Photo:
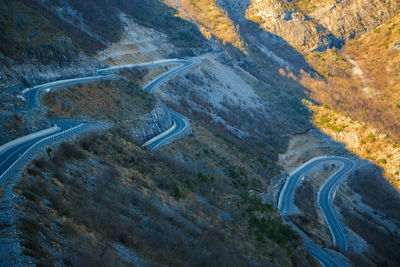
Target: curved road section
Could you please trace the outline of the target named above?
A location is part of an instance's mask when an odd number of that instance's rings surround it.
[[[347,241],[343,224],[339,220],[337,212],[333,209],[333,197],[334,193],[340,184],[355,167],[354,162],[346,158],[330,158],[343,164],[341,168],[330,177],[323,185],[320,190],[318,194],[318,202],[324,217],[328,225],[333,238],[333,242],[336,247],[343,251],[347,251],[348,248]]]
[[[160,138],[155,137],[152,142],[149,142],[143,145],[143,146],[147,147],[150,151],[154,151],[161,147],[162,146],[184,135],[189,131],[190,131],[189,122],[188,118],[166,107],[163,108],[170,114],[170,116],[174,123],[173,127],[174,127],[172,131],[165,135]]]
[[[175,61],[170,61],[168,62],[169,64],[173,63],[177,63],[181,65],[181,66],[170,71],[160,76],[156,79],[148,84],[144,89],[146,91],[150,93],[153,93],[155,89],[163,83],[175,76],[181,72],[193,66],[198,64],[197,62],[189,60],[173,60]]]
[[[321,188],[318,194],[318,202],[324,217],[328,225],[333,238],[334,245],[343,251],[347,251],[347,241],[344,228],[340,221],[336,212],[333,207],[333,197],[334,193],[340,184],[355,167],[354,162],[349,159],[341,157],[322,157],[312,159],[293,171],[287,180],[280,194],[278,204],[278,209],[283,216],[293,214],[297,212],[294,203],[295,192],[302,178],[311,170],[321,164],[328,162],[339,162],[341,166],[339,168],[332,176],[328,178]],[[304,245],[319,262],[325,266],[338,266],[337,260],[333,259],[321,248],[310,242],[306,241]]]
[[[48,134],[41,135],[37,137],[20,143],[15,145],[3,152],[0,156],[0,177],[11,167],[16,160],[20,157],[32,146],[39,141],[45,138],[65,131],[80,124],[80,122],[57,122],[58,130],[52,132]],[[5,181],[0,180],[0,184]]]
[[[345,264],[340,262],[340,261],[332,257],[323,249],[316,245],[311,242],[304,242],[303,244],[304,246],[323,266],[328,267],[332,267],[345,266]]]
[[[99,70],[98,73],[105,75],[109,72],[113,72],[131,68],[135,67],[148,66],[155,66],[165,64],[179,64],[179,66],[161,75],[147,85],[145,86],[144,90],[152,94],[156,88],[165,82],[174,77],[185,70],[198,64],[198,61],[194,60],[169,59],[167,60],[162,60],[144,63],[134,64],[129,65],[117,66]],[[158,149],[162,146],[190,132],[190,128],[189,119],[182,115],[164,106],[163,105],[164,110],[169,113],[173,122],[172,127],[166,131],[154,137],[141,146],[146,147],[151,151],[154,151]]]
[[[68,118],[54,118],[54,126],[48,129],[43,130],[15,140],[0,146],[0,187],[15,178],[15,170],[24,162],[29,158],[34,147],[43,145],[48,140],[69,136],[69,134],[76,134],[75,130],[80,127],[86,125],[84,119]],[[121,66],[115,67],[109,70],[98,70],[99,75],[73,79],[61,80],[36,86],[32,88],[25,89],[22,93],[26,100],[26,107],[22,111],[26,111],[40,106],[39,94],[45,90],[52,88],[84,82],[88,82],[103,79],[119,78],[114,73],[108,74],[108,73],[116,70],[134,66]],[[158,138],[152,138],[148,145],[149,150],[155,150],[170,141],[185,134],[190,131],[189,124],[189,120],[185,117],[165,107],[166,111],[170,113],[171,117],[174,122],[173,126]],[[13,228],[8,230],[8,235],[0,238],[0,265],[10,266],[11,258],[21,254],[21,246],[14,235],[16,230]],[[147,66],[171,63],[180,63],[182,66],[175,69],[160,76],[148,85],[145,90],[152,93],[157,86],[184,70],[197,63],[191,61],[181,60],[164,60],[162,61],[145,63],[141,64]],[[4,213],[0,220],[11,221],[10,213]],[[22,262],[21,266],[26,264]],[[3,199],[5,197],[3,192]]]
[[[315,158],[305,163],[301,166],[296,169],[291,173],[284,186],[280,194],[278,204],[278,209],[282,215],[293,214],[299,211],[295,208],[294,201],[295,192],[301,180],[307,172],[316,166],[332,159],[325,157],[318,157],[320,158]]]
[[[167,134],[162,133],[144,144],[143,146],[147,148],[152,151],[156,150],[162,146],[184,135],[190,131],[190,126],[188,118],[170,109],[163,105],[163,109],[170,114],[171,118],[174,122],[172,131]],[[163,83],[172,78],[183,71],[199,63],[189,60],[174,60],[172,61],[168,61],[168,63],[178,63],[182,65],[160,76],[156,79],[148,84],[144,89],[146,92],[153,93],[155,89]]]
[[[0,178],[10,167],[20,157],[32,146],[39,141],[47,137],[61,133],[82,123],[85,120],[73,118],[64,118],[60,121],[54,121],[58,129],[49,131],[42,131],[32,135],[34,137],[27,139],[21,138],[21,142],[10,142],[10,145],[0,153]],[[129,65],[116,67],[97,71],[101,75],[78,78],[61,80],[40,85],[26,89],[22,91],[28,105],[23,110],[29,110],[40,106],[39,94],[43,91],[49,88],[53,88],[85,82],[89,82],[104,79],[111,79],[119,77],[114,74],[107,74],[108,72],[133,67],[137,65]],[[152,151],[157,149],[174,139],[181,136],[187,132],[189,128],[189,120],[184,116],[168,108],[164,107],[165,110],[170,113],[171,117],[176,127],[171,131],[159,138],[153,138],[154,141],[145,145]],[[148,66],[164,64],[179,63],[181,66],[166,73],[157,78],[143,89],[151,93],[161,84],[186,69],[198,63],[188,60],[182,60],[175,59],[138,64]]]
[[[55,121],[54,122],[58,129],[49,131],[52,128],[29,135],[34,137],[28,138],[20,138],[2,146],[7,148],[0,152],[0,178],[14,163],[20,157],[31,147],[36,143],[43,139],[66,131],[84,122],[84,119],[65,118]],[[27,102],[26,107],[22,110],[30,110],[41,105],[38,95],[47,88],[52,88],[74,84],[84,82],[88,82],[103,79],[109,79],[117,77],[113,74],[108,75],[102,75],[79,78],[71,79],[61,80],[40,85],[30,88],[28,88],[22,91],[23,95]],[[4,181],[0,181],[1,185]]]

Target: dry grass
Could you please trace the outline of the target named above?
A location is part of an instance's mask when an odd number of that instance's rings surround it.
[[[174,1],[163,0],[164,3],[178,9],[179,13],[179,16],[187,20],[195,22],[198,26],[202,34],[208,39],[209,39],[213,36],[221,40],[224,44],[228,43],[241,50],[246,53],[245,45],[241,39],[239,32],[235,24],[229,17],[226,11],[225,11],[219,7],[215,0],[181,0],[178,7]]]
[[[304,74],[301,79],[301,84],[311,90],[311,97],[318,102],[325,104],[356,120],[360,120],[386,131],[396,140],[400,141],[400,124],[398,119],[400,114],[400,78],[398,70],[400,66],[400,50],[391,46],[400,40],[400,16],[395,16],[390,20],[374,30],[367,33],[359,39],[349,41],[340,52],[332,49],[322,52],[304,54],[307,60],[319,73],[321,77],[314,77]],[[354,69],[352,64],[346,58],[354,60],[363,72],[362,77],[353,73]]]
[[[216,137],[202,129],[205,137],[199,140],[193,135],[180,141],[179,150],[187,149],[190,160],[181,162],[172,145],[164,152],[151,153],[144,151],[119,135],[119,131],[96,135],[89,135],[74,143],[65,144],[51,152],[50,159],[46,154],[28,167],[41,174],[39,179],[25,172],[21,183],[16,187],[23,200],[22,210],[26,211],[28,217],[40,222],[33,230],[23,232],[22,240],[35,240],[36,245],[26,249],[38,264],[46,262],[62,261],[66,264],[76,265],[89,263],[101,266],[110,264],[114,266],[126,264],[116,251],[110,249],[109,242],[116,242],[136,252],[139,257],[150,260],[155,264],[202,266],[213,263],[217,266],[226,265],[242,266],[248,264],[248,258],[254,259],[263,265],[271,261],[279,265],[289,266],[299,262],[306,263],[296,235],[282,224],[276,211],[245,195],[249,188],[263,190],[264,186],[260,180],[265,178],[252,175],[251,172],[272,173],[267,164],[228,142]],[[53,250],[45,245],[53,242],[62,245]],[[246,169],[244,160],[251,160]],[[226,169],[222,174],[218,174],[222,167]],[[58,225],[56,230],[50,225]],[[205,159],[209,164],[202,163]]]
[[[326,106],[317,106],[310,104],[309,107],[314,113],[314,122],[322,131],[335,139],[335,140],[346,144],[347,148],[358,156],[371,160],[384,169],[386,177],[393,186],[398,190],[400,190],[400,175],[399,177],[400,166],[399,162],[400,156],[400,145],[392,139],[384,132],[359,121],[355,121],[345,116],[334,110],[330,109]]]
[[[328,78],[312,78],[308,75],[304,75],[301,81],[303,85],[311,90],[310,96],[316,101],[327,105],[356,120],[363,121],[385,131],[392,136],[393,139],[400,140],[400,125],[397,113],[388,102],[381,98],[371,98],[363,95],[361,82],[346,76],[342,77],[333,76]]]
[[[104,82],[74,86],[63,89],[58,89],[43,96],[42,102],[48,109],[48,117],[86,117],[93,118],[97,120],[106,120],[115,122],[134,119],[143,114],[149,112],[154,108],[155,100],[152,96],[141,89],[136,82],[108,81]]]
[[[400,48],[392,48],[396,42],[400,42],[400,14],[393,18],[372,31],[368,33],[359,39],[348,42],[343,50],[346,55],[357,61],[364,73],[372,90],[376,92],[372,97],[372,102],[383,102],[388,104],[387,107],[388,112],[395,113],[398,117],[400,113],[398,106],[400,103],[400,75],[399,71],[400,65]]]
[[[399,209],[400,199],[398,192],[391,187],[383,178],[381,169],[371,164],[367,164],[357,169],[353,174],[349,176],[347,185],[341,185],[341,197],[335,198],[335,203],[340,209],[344,217],[344,223],[355,232],[368,242],[373,249],[363,251],[364,256],[376,265],[381,266],[394,266],[399,262],[400,258],[398,252],[400,245],[398,234],[398,227],[386,227],[384,222],[390,221],[397,225],[400,217]],[[356,194],[362,198],[354,198]],[[362,207],[366,205],[370,207],[367,209]],[[349,195],[353,197],[348,198]]]

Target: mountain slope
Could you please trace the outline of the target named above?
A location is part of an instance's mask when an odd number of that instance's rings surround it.
[[[400,131],[398,86],[399,38],[399,1],[267,0],[97,0],[17,0],[0,2],[0,71],[1,77],[0,122],[2,143],[51,125],[48,117],[74,116],[114,124],[111,129],[82,136],[68,143],[53,145],[29,164],[15,190],[17,197],[17,224],[24,252],[35,264],[50,263],[56,265],[146,265],[313,266],[318,264],[302,247],[299,235],[284,223],[274,206],[286,178],[283,168],[288,172],[312,156],[343,155],[358,159],[340,144],[334,144],[315,127],[345,143],[357,144],[348,148],[363,157],[371,157],[393,175],[391,182],[398,185],[397,146]],[[32,111],[22,110],[26,102],[20,94],[22,89],[47,81],[96,73],[100,67],[185,57],[198,63],[156,88],[156,100],[140,90],[150,81],[178,65],[172,64],[133,67],[116,73],[119,80],[46,90],[42,99],[45,106]],[[155,152],[150,152],[139,145],[172,126],[171,121],[158,101],[188,117],[193,131],[191,135],[183,137]],[[292,220],[303,228],[310,231],[313,238],[331,244],[326,225],[317,215],[315,183],[307,181],[296,196],[303,198],[311,191],[303,207],[306,212]],[[352,184],[341,189],[335,202],[351,232],[346,233],[352,241],[359,239],[364,248],[375,248],[376,244],[354,227],[354,217],[372,230],[381,220],[368,224],[368,213],[355,217],[342,203],[355,203],[357,196],[347,192]],[[358,257],[369,264],[396,260],[394,253],[370,253],[356,249],[345,256],[356,264]],[[288,142],[296,137],[301,140],[305,135],[304,152],[299,152]],[[385,222],[393,223],[397,213],[391,211]],[[393,230],[387,234],[397,244],[398,237]],[[384,194],[383,185],[376,186],[377,196]],[[318,175],[321,182],[329,171]],[[379,213],[384,217],[385,209],[379,206]],[[315,111],[313,121],[308,108]],[[308,145],[311,132],[316,133]],[[312,212],[307,211],[307,205],[313,206]],[[313,232],[314,227],[326,230]]]

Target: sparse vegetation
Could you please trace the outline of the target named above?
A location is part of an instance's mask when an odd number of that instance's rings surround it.
[[[220,8],[218,4],[213,0],[200,0],[196,1],[188,0],[183,0],[177,5],[165,0],[165,2],[178,9],[178,15],[187,20],[195,22],[199,27],[202,34],[208,39],[212,37],[217,38],[224,44],[228,43],[246,53],[246,48],[241,37],[236,25],[234,23],[229,17],[226,11]]]
[[[250,256],[258,261],[269,260],[289,266],[292,261],[303,261],[298,257],[299,237],[284,225],[273,208],[252,197],[243,202],[239,195],[247,192],[250,188],[264,188],[258,177],[251,177],[249,170],[235,164],[244,164],[235,157],[253,161],[253,171],[265,173],[265,162],[251,159],[251,153],[240,151],[219,138],[216,143],[222,150],[215,151],[215,145],[206,145],[214,139],[198,141],[193,135],[180,141],[181,146],[171,146],[170,149],[181,149],[185,147],[191,152],[186,155],[194,161],[182,162],[174,158],[174,153],[168,149],[153,154],[138,147],[121,136],[117,128],[110,132],[99,134],[89,134],[78,141],[63,144],[53,151],[51,159],[44,155],[33,162],[24,174],[24,180],[14,189],[20,193],[30,218],[47,226],[57,223],[61,236],[50,230],[43,230],[32,224],[30,232],[23,232],[22,238],[28,245],[25,249],[37,264],[62,260],[66,264],[78,265],[89,261],[95,264],[126,264],[116,250],[109,250],[104,254],[102,248],[112,243],[117,243],[136,252],[138,257],[157,263],[176,265],[202,265],[207,262],[222,264],[246,265],[246,258]],[[209,157],[215,166],[203,165],[200,173],[197,157],[192,151],[200,151]],[[271,258],[268,246],[291,257]],[[54,248],[60,253],[54,253],[46,245],[50,242],[64,245]],[[229,240],[251,240],[238,246],[225,241]],[[41,173],[41,179],[34,178],[29,169],[34,169]],[[251,232],[241,230],[243,226],[254,222]],[[30,252],[29,244],[32,240],[36,242],[34,251]],[[216,173],[223,167],[227,168],[225,173]],[[225,206],[226,199],[233,201],[231,205]],[[46,236],[46,242],[42,237],[41,231]],[[247,186],[240,185],[245,180]],[[65,255],[61,260],[57,255]],[[234,181],[238,182],[239,187],[235,186]],[[249,215],[241,217],[243,212]],[[202,138],[208,135],[204,132]],[[246,257],[241,253],[246,251]]]
[[[242,198],[244,201],[244,205],[247,206],[246,211],[249,217],[248,225],[249,229],[249,232],[258,242],[265,243],[267,238],[271,239],[283,246],[286,246],[290,241],[294,244],[299,245],[300,237],[297,232],[291,229],[289,225],[284,225],[280,218],[271,218],[271,212],[273,209],[270,205],[266,204],[262,204],[260,199],[253,195],[243,194]]]
[[[400,260],[399,254],[397,253],[400,248],[400,243],[398,238],[394,238],[398,233],[392,229],[388,231],[381,227],[381,223],[379,219],[372,218],[368,213],[360,212],[354,212],[353,207],[357,207],[359,204],[352,205],[348,205],[348,203],[341,201],[342,197],[335,198],[335,204],[339,206],[344,217],[344,223],[365,240],[375,249],[365,256],[377,264],[384,261],[383,258],[387,262],[387,266],[394,265]],[[364,203],[370,206],[373,213],[385,220],[400,220],[400,215],[397,208],[400,203],[399,192],[391,187],[384,178],[380,168],[371,165],[367,165],[360,168],[348,178],[349,190],[360,195]]]
[[[0,52],[1,54],[14,60],[14,62],[9,62],[6,59],[2,60],[2,66],[7,63],[14,64],[20,64],[27,61],[27,59],[35,58],[40,64],[53,64],[57,62],[58,64],[67,63],[67,60],[78,56],[79,51],[78,47],[72,44],[68,44],[68,40],[60,31],[56,26],[49,21],[40,13],[24,4],[23,1],[16,1],[10,2],[6,0],[0,0],[0,12],[2,16],[0,19],[1,30],[0,41]],[[69,51],[64,51],[57,43],[61,38],[68,47]]]
[[[251,103],[261,103],[253,112],[247,112],[242,106],[227,98],[221,102],[222,109],[217,110],[209,99],[188,89],[188,85],[217,91],[214,86],[220,82],[218,89],[232,89],[216,79],[212,71],[205,71],[200,75],[191,72],[186,74],[182,88],[172,82],[172,88],[181,89],[172,103],[217,133],[213,134],[193,122],[193,134],[154,153],[135,145],[126,133],[139,117],[155,108],[155,99],[139,88],[141,82],[112,81],[65,88],[44,95],[43,102],[47,107],[49,116],[84,117],[113,123],[115,127],[106,132],[91,134],[75,141],[49,148],[26,168],[21,182],[15,190],[19,197],[21,219],[18,224],[24,251],[36,265],[101,266],[143,265],[204,266],[211,262],[218,266],[274,265],[283,266],[310,265],[301,246],[300,236],[283,223],[277,211],[271,205],[263,204],[257,193],[265,191],[271,180],[281,169],[275,162],[287,147],[288,135],[307,129],[309,114],[299,100],[309,88],[311,98],[324,105],[315,106],[303,100],[314,112],[313,122],[323,131],[348,144],[353,151],[376,162],[385,168],[392,183],[400,189],[399,171],[398,152],[392,153],[400,137],[398,79],[399,59],[394,47],[399,34],[396,18],[368,32],[365,38],[351,41],[340,52],[337,48],[315,49],[305,55],[310,66],[301,58],[300,53],[272,34],[266,33],[266,40],[273,36],[279,48],[271,50],[266,61],[254,59],[263,53],[243,42],[245,34],[257,39],[260,30],[244,24],[241,30],[217,0],[146,1],[132,0],[85,2],[74,0],[68,1],[77,14],[70,14],[75,27],[71,28],[68,21],[62,21],[39,1],[23,1],[4,2],[2,10],[6,15],[1,22],[0,53],[11,56],[18,65],[23,59],[34,58],[44,66],[51,64],[64,67],[81,54],[80,48],[90,55],[121,37],[123,26],[119,18],[121,9],[133,21],[167,34],[169,41],[180,48],[197,48],[196,50],[184,49],[177,53],[196,55],[206,50],[204,37],[223,43],[231,53],[223,54],[219,60],[210,55],[210,61],[222,61],[215,65],[226,71],[228,66],[237,69],[244,81],[256,89],[265,102],[251,95]],[[306,21],[305,26],[314,40],[325,42],[324,35],[329,31],[307,14],[326,3],[316,0],[283,0],[276,3],[281,16],[288,20],[295,16]],[[354,78],[352,65],[345,59],[349,56],[357,60],[368,78]],[[119,73],[130,79],[144,78],[149,71],[136,69]],[[264,17],[258,14],[248,19],[259,23],[270,31]],[[14,16],[18,8],[28,16]],[[369,125],[387,130],[391,137]],[[231,62],[234,57],[243,70]],[[368,234],[373,229],[362,224]],[[360,20],[358,27],[368,28]],[[279,62],[286,66],[271,67]],[[360,224],[354,218],[349,224]],[[126,254],[135,259],[128,262]],[[327,46],[334,45],[329,38]],[[211,115],[218,113],[217,120]]]
[[[400,180],[394,175],[393,175],[398,167],[396,156],[393,155],[393,148],[398,147],[398,143],[396,142],[383,132],[364,123],[352,120],[349,118],[328,108],[326,105],[322,106],[317,106],[309,103],[308,106],[314,113],[314,122],[321,130],[330,135],[336,140],[345,143],[351,151],[363,158],[371,159],[379,165],[385,170],[385,175],[395,188],[400,188]],[[398,150],[395,154],[398,155]]]
[[[155,106],[155,98],[140,88],[136,82],[116,81],[106,81],[97,83],[84,85],[72,86],[65,89],[61,89],[45,94],[42,99],[43,104],[48,107],[48,117],[88,117],[100,120],[107,120],[115,122],[138,119],[138,115],[150,112]],[[132,106],[130,103],[136,103]]]

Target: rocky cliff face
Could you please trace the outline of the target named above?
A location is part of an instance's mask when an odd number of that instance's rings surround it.
[[[219,0],[218,3],[229,11],[230,15],[241,24],[247,20],[260,24],[260,27],[266,31],[281,37],[291,45],[297,48],[302,48],[308,51],[313,50],[320,51],[332,46],[340,47],[347,40],[359,37],[364,33],[373,29],[391,18],[399,9],[400,3],[394,0],[384,1],[359,0],[355,1],[317,1],[319,0],[305,1],[267,0],[243,0],[239,1]]]
[[[252,0],[246,12],[246,18],[251,21],[259,23],[261,27],[267,31],[277,35],[281,37],[292,46],[296,48],[304,48],[308,50],[322,50],[335,44],[335,38],[325,29],[319,25],[311,18],[295,9],[295,7],[286,1],[268,0]]]
[[[400,145],[392,139],[384,132],[376,128],[370,126],[362,122],[352,120],[348,117],[339,114],[326,108],[310,105],[311,109],[315,112],[315,124],[319,126],[323,132],[329,135],[336,141],[346,144],[347,149],[362,158],[365,158],[380,166],[384,171],[386,179],[391,183],[393,187],[400,191],[400,166],[398,165],[400,157]]]
[[[96,63],[85,55],[76,44],[73,40],[63,33],[39,12],[31,8],[19,1],[1,1],[0,9],[0,13],[5,15],[0,20],[0,76],[6,88],[20,90],[39,83],[56,79],[62,77],[81,75],[89,72],[95,68]]]
[[[162,133],[167,130],[172,126],[173,122],[171,119],[170,114],[164,110],[160,104],[157,104],[155,108],[149,113],[142,116],[134,122],[134,126],[129,127],[128,133],[137,143],[142,144],[154,137]]]
[[[315,5],[306,13],[321,25],[326,28],[337,38],[342,40],[346,40],[360,37],[365,32],[372,30],[389,19],[396,14],[400,7],[400,2],[393,0],[378,0],[374,1],[368,0],[358,0],[354,1],[346,0],[334,1],[315,1]]]

